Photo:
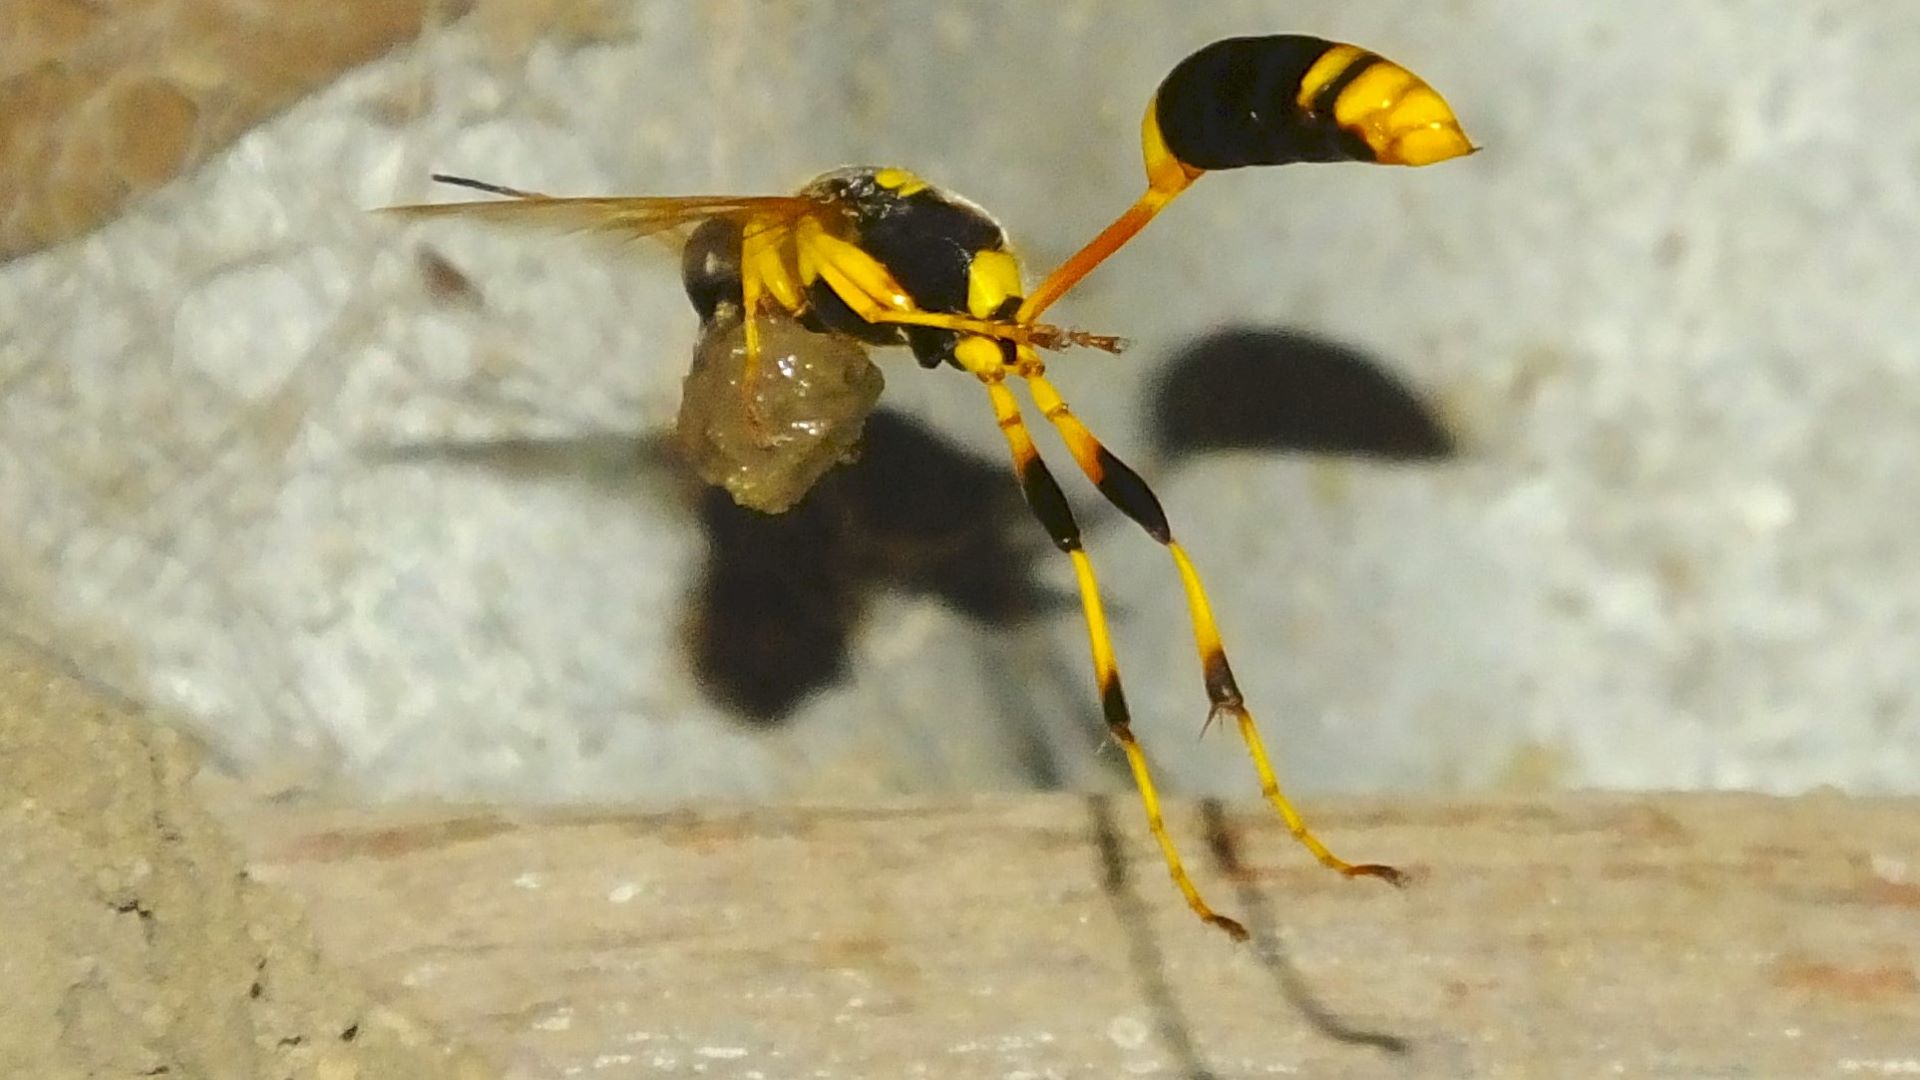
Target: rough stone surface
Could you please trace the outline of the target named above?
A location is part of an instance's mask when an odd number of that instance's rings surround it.
[[[1323,167],[1210,176],[1055,311],[1063,322],[1134,338],[1128,356],[1063,355],[1054,371],[1083,416],[1150,476],[1210,582],[1236,666],[1297,787],[1372,790],[1576,785],[1912,791],[1920,771],[1920,708],[1910,670],[1920,615],[1920,555],[1908,527],[1920,403],[1911,252],[1920,247],[1917,114],[1920,21],[1906,5],[1824,0],[1757,14],[1750,6],[1300,3],[953,5],[731,3],[503,6],[330,83],[95,233],[0,267],[0,589],[61,621],[53,642],[130,691],[193,715],[224,757],[251,765],[304,754],[373,789],[546,797],[925,790],[1087,779],[1096,716],[1074,611],[993,636],[927,601],[881,604],[857,637],[849,677],[774,732],[745,731],[702,697],[683,660],[686,593],[702,540],[661,477],[585,436],[655,433],[670,418],[695,331],[667,257],[453,226],[400,230],[362,211],[425,196],[435,167],[562,193],[781,191],[842,162],[897,161],[976,199],[1002,216],[1032,268],[1060,259],[1137,193],[1136,119],[1160,75],[1191,48],[1222,34],[1297,29],[1365,43],[1413,67],[1448,95],[1485,152],[1426,171]],[[1134,416],[1158,360],[1200,334],[1244,323],[1311,330],[1364,348],[1436,403],[1464,448],[1456,463],[1427,467],[1243,452],[1172,464],[1140,458]],[[1068,477],[1109,588],[1138,725],[1171,788],[1246,791],[1232,740],[1194,741],[1203,698],[1166,559]],[[127,175],[165,175],[179,131],[212,113],[180,80],[129,78],[112,99],[146,117],[122,158]],[[965,378],[895,360],[887,398],[999,460],[988,408]],[[551,450],[520,470],[489,469],[434,446],[544,439]]]
[[[1920,1068],[1920,851],[1913,842],[1914,799],[1856,800],[1825,794],[1788,800],[1748,796],[1554,797],[1538,802],[1344,802],[1312,808],[1327,840],[1350,856],[1393,860],[1417,875],[1406,891],[1341,879],[1314,864],[1258,806],[1171,806],[1169,818],[1214,906],[1248,919],[1256,938],[1242,947],[1194,919],[1169,884],[1132,801],[1047,797],[652,813],[608,808],[559,818],[500,809],[379,815],[285,812],[252,816],[256,871],[308,898],[321,939],[378,984],[420,991],[435,1018],[510,1064],[518,1076],[951,1077],[1730,1077],[1901,1076]],[[1228,836],[1232,873],[1202,836]]]
[[[127,203],[200,164],[264,117],[330,81],[344,68],[364,62],[419,33],[428,0],[355,0],[317,5],[266,0],[141,0],[102,6],[78,0],[11,0],[0,9],[0,260],[82,234],[111,219]]]
[[[185,741],[9,638],[0,638],[0,926],[6,929],[0,965],[0,1075],[48,1080],[160,1076],[325,1080],[400,1076],[436,1080],[480,1080],[498,1074],[470,1052],[452,1050],[430,1026],[369,996],[363,987],[319,959],[297,905],[282,893],[250,880],[236,845],[200,804],[190,786],[196,762]]]

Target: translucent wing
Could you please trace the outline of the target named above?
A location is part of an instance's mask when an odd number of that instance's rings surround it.
[[[385,208],[382,212],[412,218],[458,217],[566,232],[591,232],[636,239],[664,234],[719,216],[741,220],[794,220],[817,207],[811,200],[800,196],[584,197],[562,198],[436,173],[434,180],[495,193],[505,198],[480,201],[405,205]]]

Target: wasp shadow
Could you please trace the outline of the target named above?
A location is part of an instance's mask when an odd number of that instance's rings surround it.
[[[831,469],[796,506],[777,516],[740,508],[720,489],[696,484],[666,437],[600,434],[553,439],[504,439],[391,448],[388,459],[431,457],[484,467],[520,479],[563,479],[613,493],[662,497],[690,506],[709,542],[707,559],[686,601],[684,647],[703,694],[751,726],[782,724],[804,700],[848,676],[853,639],[882,591],[931,596],[986,627],[1001,629],[1073,606],[1067,598],[1037,586],[1036,563],[1045,556],[1044,535],[1031,519],[1004,462],[973,457],[899,412],[881,408],[869,416],[856,459]],[[1236,326],[1201,338],[1175,353],[1149,386],[1143,404],[1149,441],[1163,462],[1223,450],[1307,451],[1412,461],[1441,460],[1455,453],[1455,441],[1431,406],[1383,363],[1351,347],[1290,330]]]
[[[1457,442],[1431,403],[1381,361],[1354,347],[1301,332],[1282,328],[1230,327],[1194,341],[1170,357],[1146,392],[1144,422],[1149,440],[1163,461],[1174,461],[1211,452],[1248,449],[1329,454],[1414,462],[1444,460],[1457,454]]]
[[[1176,997],[1168,977],[1165,952],[1149,926],[1148,906],[1136,889],[1111,796],[1091,794],[1086,801],[1089,818],[1089,838],[1100,886],[1127,937],[1129,966],[1165,1050],[1175,1059],[1175,1073],[1187,1080],[1216,1080],[1218,1074],[1207,1064],[1188,1015]],[[1319,999],[1287,956],[1274,929],[1275,913],[1239,855],[1239,842],[1219,799],[1205,799],[1199,803],[1212,863],[1232,881],[1253,937],[1250,944],[1260,965],[1274,981],[1283,1000],[1320,1035],[1336,1042],[1378,1051],[1393,1059],[1407,1060],[1412,1047],[1404,1037],[1349,1021]]]
[[[379,448],[369,456],[388,462],[435,460],[482,468],[522,481],[571,481],[603,492],[679,502],[691,509],[708,541],[706,561],[687,597],[684,643],[693,673],[706,696],[752,726],[782,723],[803,700],[848,675],[851,642],[881,591],[930,596],[986,627],[1003,628],[1072,607],[1071,599],[1038,583],[1035,566],[1050,550],[1029,516],[1007,465],[971,456],[900,413],[880,408],[868,418],[855,458],[832,469],[792,508],[776,516],[738,507],[723,490],[694,481],[667,437],[608,433],[550,438],[519,437],[421,443]]]
[[[1217,1074],[1207,1065],[1193,1033],[1190,1019],[1177,999],[1167,976],[1165,953],[1149,925],[1148,907],[1135,888],[1127,854],[1110,796],[1095,794],[1086,799],[1090,822],[1090,838],[1101,888],[1127,938],[1129,965],[1163,1046],[1175,1060],[1175,1072],[1185,1080],[1218,1080]]]
[[[689,642],[695,672],[710,696],[756,724],[778,723],[806,696],[846,675],[849,640],[881,590],[933,596],[957,612],[988,626],[1003,627],[1064,606],[1065,598],[1038,585],[1033,568],[1045,550],[1005,466],[969,456],[903,415],[882,408],[868,418],[856,459],[830,470],[796,506],[776,516],[741,508],[718,488],[706,488],[698,495],[698,516],[711,544],[708,562],[692,603]]]
[[[1202,799],[1200,806],[1208,849],[1214,866],[1234,883],[1237,898],[1253,936],[1250,943],[1262,968],[1274,981],[1279,992],[1316,1031],[1333,1041],[1375,1050],[1403,1060],[1413,1049],[1407,1039],[1390,1032],[1367,1027],[1344,1017],[1316,996],[1303,975],[1288,957],[1275,930],[1276,916],[1265,893],[1259,888],[1253,871],[1242,861],[1238,837],[1219,799]]]

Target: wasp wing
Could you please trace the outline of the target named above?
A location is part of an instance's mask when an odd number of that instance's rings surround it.
[[[490,200],[406,205],[384,208],[382,212],[415,219],[456,217],[564,232],[590,232],[632,239],[664,235],[719,216],[742,221],[792,221],[817,208],[811,200],[801,196],[579,197],[556,197],[467,181],[463,185],[496,192],[507,197]]]

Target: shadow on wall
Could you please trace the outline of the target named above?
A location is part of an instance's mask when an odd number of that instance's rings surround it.
[[[1074,609],[1077,599],[1040,589],[1033,577],[1035,559],[1046,557],[1044,533],[1025,511],[1008,463],[965,455],[912,420],[881,408],[869,419],[858,459],[831,471],[792,511],[771,516],[739,508],[718,488],[703,489],[699,513],[711,544],[706,572],[693,597],[688,639],[694,669],[710,696],[755,725],[779,723],[807,696],[845,675],[849,642],[877,589],[931,595],[988,627],[1004,627],[1041,612]],[[1170,358],[1142,403],[1152,451],[1159,462],[1173,463],[1215,451],[1303,452],[1411,462],[1444,460],[1454,455],[1456,442],[1421,395],[1380,362],[1352,347],[1288,330],[1235,327],[1197,340]]]
[[[1312,453],[1410,462],[1443,460],[1456,454],[1455,440],[1420,394],[1374,357],[1340,343],[1284,329],[1232,328],[1206,336],[1174,354],[1151,388],[1143,419],[1154,452],[1167,463],[1213,451],[1244,450]]]
[[[832,470],[792,510],[773,516],[738,507],[720,488],[705,487],[699,497],[699,517],[711,543],[706,569],[692,599],[687,638],[693,669],[709,695],[754,724],[779,723],[807,696],[845,675],[849,642],[874,594],[882,588],[935,596],[953,609],[989,626],[1004,626],[1073,601],[1042,589],[1034,580],[1033,563],[1045,555],[1045,536],[1029,521],[1008,467],[963,453],[909,418],[881,408],[868,418],[857,459]]]
[[[1026,510],[1008,461],[965,454],[912,419],[882,408],[869,417],[856,459],[833,469],[791,510],[774,516],[742,508],[720,489],[699,484],[692,504],[709,542],[708,559],[683,615],[690,666],[708,697],[755,727],[780,724],[808,697],[846,676],[850,646],[872,600],[884,589],[931,596],[989,628],[1006,628],[1037,615],[1077,609],[1078,599],[1040,586],[1034,567],[1053,554],[1043,531]],[[1407,462],[1437,462],[1455,454],[1455,441],[1417,391],[1372,357],[1345,345],[1282,329],[1231,328],[1197,340],[1171,357],[1141,403],[1152,455],[1166,465],[1217,452],[1313,453]],[[684,478],[684,468],[662,438],[600,435],[558,440],[509,440],[402,448],[381,457],[456,460],[523,477],[565,477],[607,486],[630,487],[637,472]]]

